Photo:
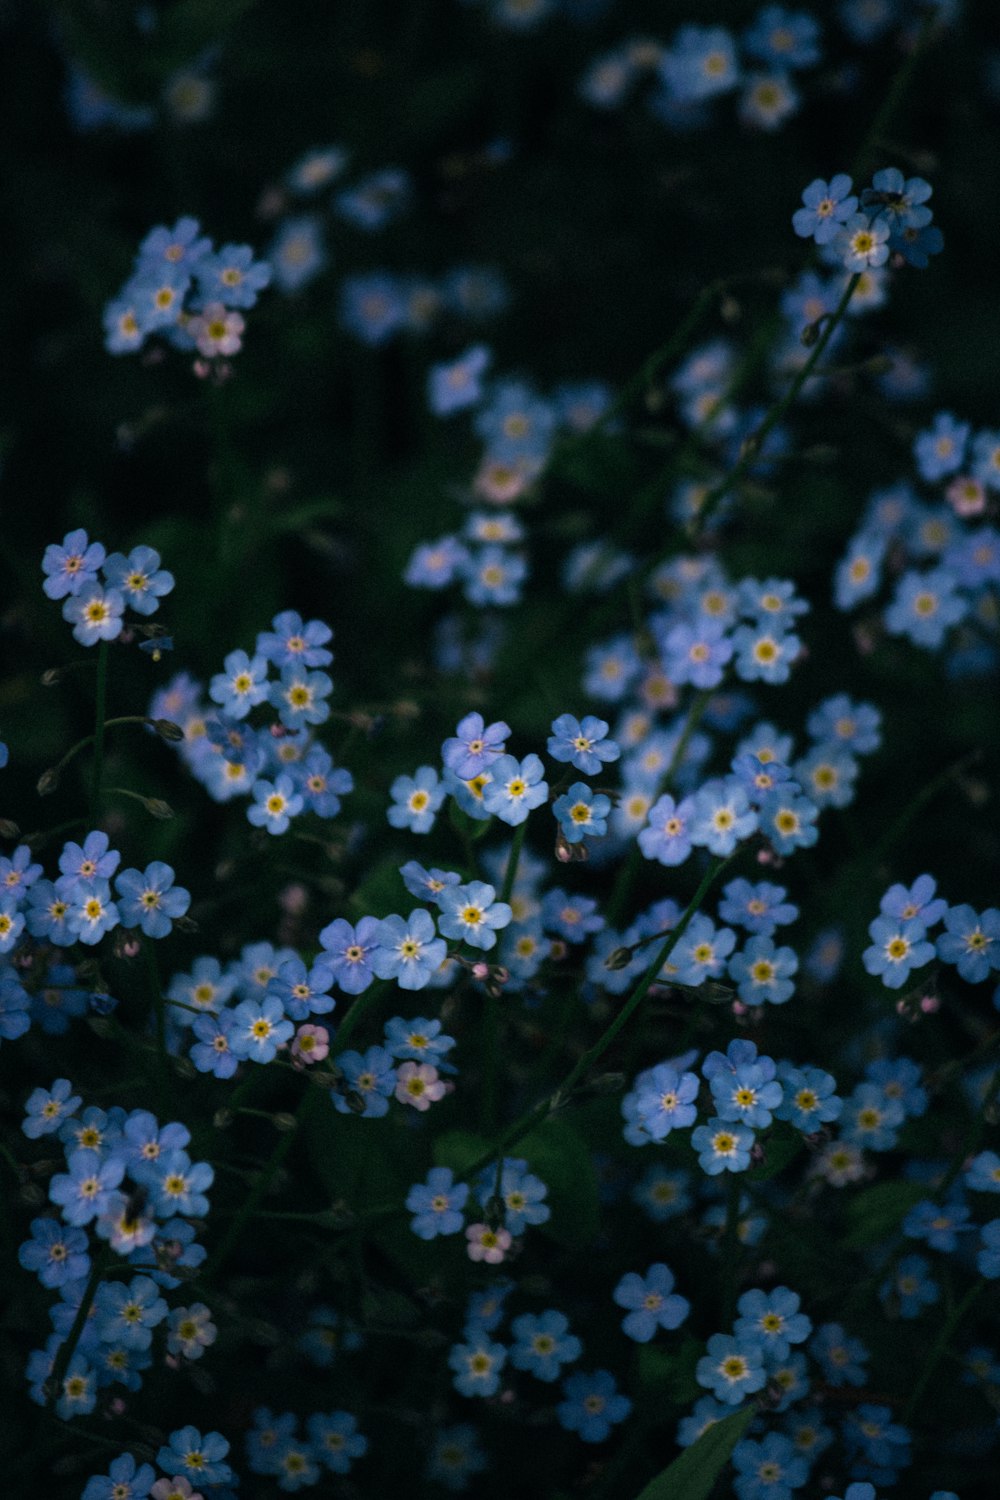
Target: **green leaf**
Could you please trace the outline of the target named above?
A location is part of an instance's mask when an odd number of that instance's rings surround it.
[[[748,1181],[752,1183],[766,1181],[775,1176],[785,1168],[803,1149],[803,1141],[800,1133],[790,1126],[779,1125],[768,1137],[765,1147],[765,1159],[759,1166],[751,1168],[747,1175]]]
[[[552,1237],[571,1250],[594,1239],[599,1230],[599,1201],[597,1180],[590,1149],[576,1128],[563,1119],[549,1118],[523,1138],[514,1149],[516,1154],[527,1159],[531,1168],[547,1185],[551,1217],[541,1228]]]
[[[465,1130],[452,1130],[441,1135],[434,1141],[433,1152],[435,1165],[450,1167],[455,1174],[462,1175],[476,1161],[490,1151],[493,1143],[486,1138]]]
[[[848,1231],[840,1244],[849,1249],[861,1249],[876,1245],[894,1232],[910,1209],[930,1194],[926,1184],[906,1182],[884,1182],[862,1190],[848,1206]]]
[[[714,1423],[670,1465],[649,1483],[636,1500],[707,1500],[716,1481],[736,1444],[743,1435],[757,1410],[752,1404]]]

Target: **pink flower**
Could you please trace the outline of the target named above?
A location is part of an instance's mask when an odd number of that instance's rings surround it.
[[[407,1061],[401,1065],[397,1071],[397,1080],[395,1095],[400,1102],[408,1104],[422,1112],[427,1110],[432,1102],[436,1102],[444,1096],[446,1089],[444,1081],[440,1079],[437,1069],[430,1065]]]
[[[475,1262],[484,1261],[488,1264],[498,1264],[503,1261],[512,1244],[512,1235],[505,1229],[492,1229],[483,1222],[467,1227],[465,1232],[468,1243],[467,1250],[470,1259]]]
[[[205,1500],[201,1493],[191,1490],[190,1482],[182,1476],[175,1476],[171,1478],[162,1478],[155,1482],[150,1492],[151,1500]]]
[[[323,1060],[329,1053],[329,1033],[325,1027],[311,1024],[303,1024],[298,1029],[290,1049],[294,1066],[301,1068]]]
[[[226,309],[222,303],[215,302],[207,304],[203,311],[188,322],[187,331],[194,340],[200,353],[207,358],[219,355],[234,355],[241,347],[241,337],[246,323],[239,313]]]

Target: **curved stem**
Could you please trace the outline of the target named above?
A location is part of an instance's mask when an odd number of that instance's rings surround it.
[[[99,644],[98,653],[95,711],[95,730],[93,738],[94,750],[92,764],[90,802],[90,818],[92,827],[96,827],[100,819],[104,754],[105,723],[106,709],[109,643],[103,639]]]

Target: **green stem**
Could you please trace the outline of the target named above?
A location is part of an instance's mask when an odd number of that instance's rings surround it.
[[[526,818],[515,830],[509,854],[502,888],[498,899],[505,904],[509,901],[516,882],[516,877],[525,838],[527,823]]]
[[[936,8],[930,4],[911,52],[897,73],[882,103],[863,140],[850,170],[853,178],[858,179],[863,176],[900,104],[933,33],[937,19]]]
[[[909,1426],[917,1410],[925,1390],[943,1357],[954,1333],[967,1312],[985,1287],[985,1281],[981,1279],[971,1286],[966,1294],[954,1308],[942,1326],[926,1363],[911,1393],[901,1419],[904,1425]]]
[[[170,1069],[167,1042],[167,1025],[166,1002],[163,993],[158,963],[152,940],[144,939],[142,945],[147,976],[150,991],[151,1007],[154,1020],[156,1044],[156,1063],[157,1085],[161,1100],[161,1108],[169,1111],[170,1085]]]
[[[784,395],[774,403],[760,425],[752,435],[741,456],[728,472],[706,495],[698,511],[695,530],[701,531],[709,518],[756,460],[769,434],[780,421],[791,406],[825,350],[833,334],[845,315],[849,302],[861,279],[861,273],[854,273],[849,279],[835,310],[825,321],[823,329],[809,357],[790,383]]]
[[[924,806],[932,800],[942,788],[969,766],[982,758],[982,750],[976,749],[969,752],[937,775],[920,790],[865,858],[870,862],[877,861],[885,855],[903,835]]]
[[[200,1284],[207,1285],[217,1278],[222,1267],[242,1238],[246,1227],[262,1201],[289,1154],[309,1113],[317,1108],[322,1101],[320,1090],[307,1087],[296,1112],[296,1121],[299,1128],[282,1134],[269,1157],[255,1177],[250,1190],[220,1243],[207,1261],[203,1272],[198,1279]]]
[[[571,1095],[578,1082],[605,1053],[634,1014],[658,976],[665,962],[699,910],[711,886],[733,856],[715,859],[706,872],[694,896],[653,961],[617,1015],[590,1049],[584,1054],[550,1094],[522,1114],[501,1136],[496,1145],[470,1165],[461,1175],[463,1180],[474,1176],[528,1133]]]
[[[348,1039],[361,1021],[381,998],[386,985],[385,981],[376,981],[353,1004],[350,1010],[337,1029],[328,1054],[330,1060],[344,1050]]]
[[[722,1247],[723,1269],[721,1326],[728,1329],[734,1317],[736,1302],[736,1287],[739,1258],[738,1230],[739,1226],[739,1207],[741,1188],[739,1177],[735,1174],[730,1174],[726,1186],[726,1216]]]
[[[690,742],[711,700],[714,691],[702,690],[693,701],[683,728],[668,765],[655,789],[653,804],[661,796],[665,788],[670,786],[681,764]],[[605,914],[608,925],[614,928],[621,919],[639,871],[643,859],[637,839],[633,843],[616,879]]]
[[[96,827],[100,820],[106,722],[107,685],[109,642],[101,640],[98,649],[95,713],[95,730],[93,738],[93,752],[90,799],[90,819],[92,827]]]
[[[95,1259],[83,1296],[66,1341],[58,1348],[52,1371],[48,1405],[53,1408],[58,1399],[67,1370],[77,1347],[110,1258],[110,1252],[106,1247]]]

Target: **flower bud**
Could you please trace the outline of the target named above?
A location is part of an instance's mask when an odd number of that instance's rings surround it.
[[[164,718],[158,718],[149,721],[156,733],[169,742],[179,743],[183,741],[185,737],[184,729],[174,721]]]
[[[36,789],[39,796],[46,796],[55,792],[59,785],[60,778],[58,770],[53,767],[44,772],[38,781]]]

